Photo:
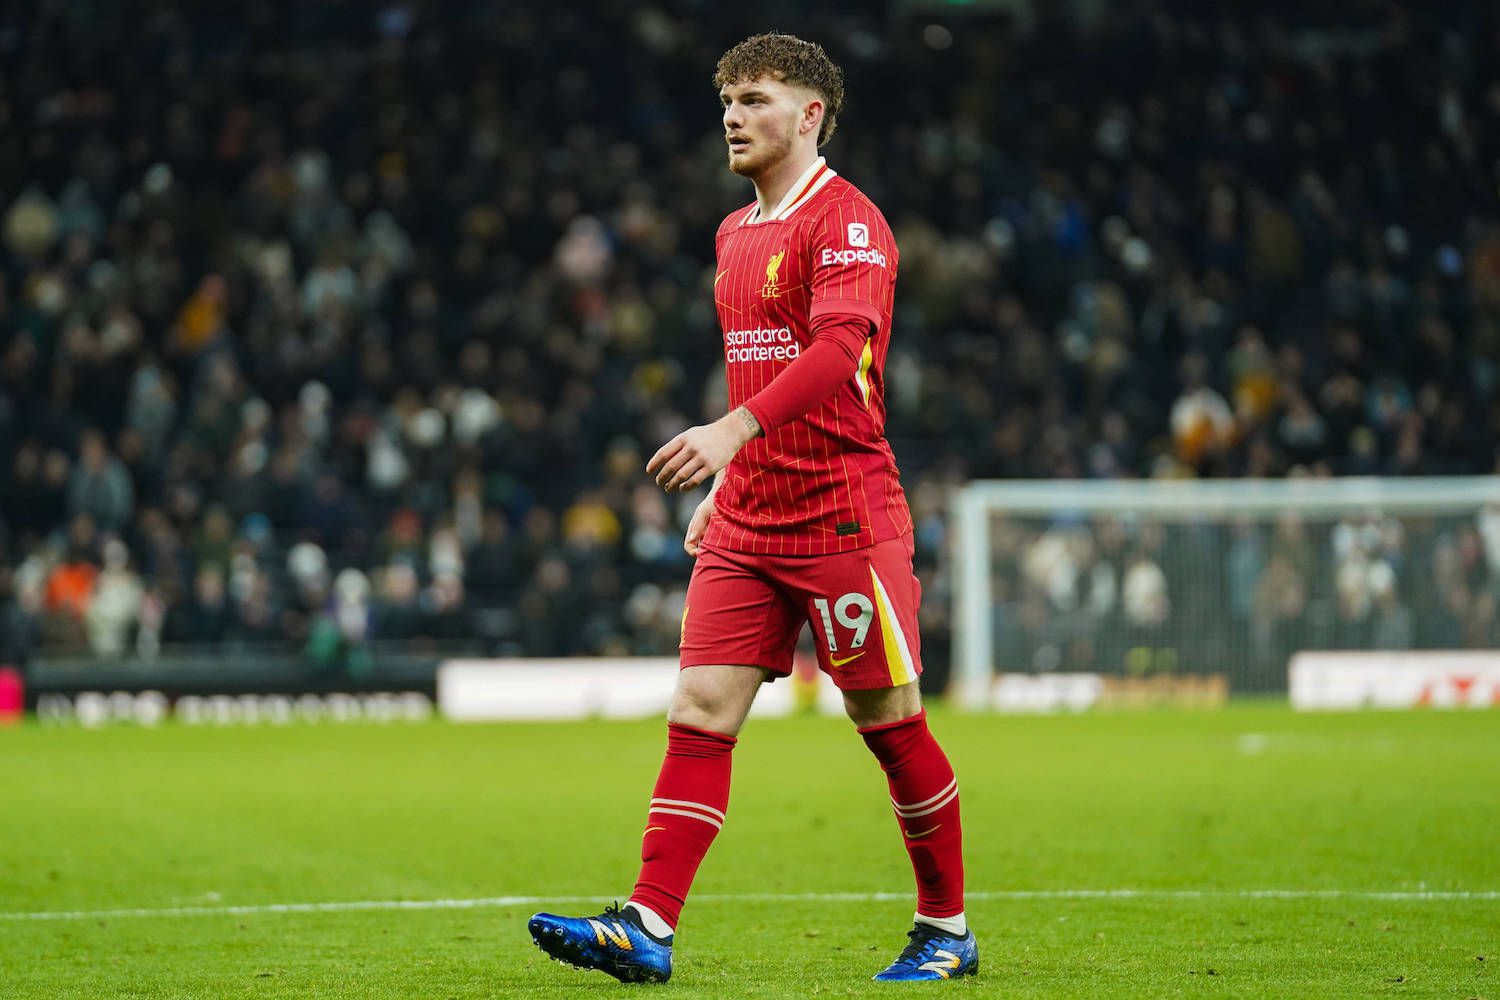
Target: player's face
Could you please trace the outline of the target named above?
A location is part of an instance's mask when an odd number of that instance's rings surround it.
[[[728,166],[734,173],[754,179],[791,154],[799,133],[799,125],[807,111],[807,96],[802,90],[766,76],[754,80],[729,84],[721,89],[720,96],[724,109],[723,120],[728,151]]]

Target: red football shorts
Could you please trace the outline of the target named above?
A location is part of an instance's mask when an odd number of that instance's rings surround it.
[[[887,688],[915,681],[921,671],[917,615],[921,588],[912,570],[913,537],[909,534],[846,553],[797,557],[763,555],[701,547],[688,587],[680,647],[680,666],[739,665],[762,667],[781,677],[790,674],[797,637],[804,623],[810,624],[820,668],[843,690]]]

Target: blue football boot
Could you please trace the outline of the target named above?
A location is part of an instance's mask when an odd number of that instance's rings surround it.
[[[941,980],[976,974],[978,970],[977,942],[971,930],[960,937],[929,924],[917,921],[908,935],[909,942],[894,963],[873,977],[877,981],[895,982]]]
[[[667,982],[672,971],[672,937],[657,938],[647,932],[634,912],[612,905],[597,917],[572,918],[543,913],[533,915],[528,924],[534,943],[555,960],[580,968],[600,970],[624,982]]]

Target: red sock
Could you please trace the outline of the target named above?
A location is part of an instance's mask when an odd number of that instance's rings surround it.
[[[642,848],[642,868],[630,899],[650,908],[675,928],[695,873],[724,821],[730,788],[731,753],[737,741],[736,737],[669,723],[666,755],[652,796]]]
[[[947,757],[928,729],[924,711],[910,719],[858,730],[886,773],[894,807],[917,880],[918,896],[917,912],[923,916],[948,917],[964,912],[960,813],[957,783]]]

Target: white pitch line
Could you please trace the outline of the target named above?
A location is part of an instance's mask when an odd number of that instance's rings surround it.
[[[202,906],[75,911],[0,912],[0,921],[97,920],[146,917],[263,915],[368,911],[467,909],[550,904],[598,903],[609,896],[506,896],[464,899],[408,900],[374,900],[312,903],[288,903],[245,906]],[[1255,890],[1081,889],[1073,890],[1020,890],[965,893],[968,900],[1180,899],[1275,899],[1282,900],[1343,899],[1389,901],[1500,901],[1500,891],[1401,891],[1318,889],[1306,890],[1263,889]],[[694,902],[877,902],[910,900],[913,893],[755,893],[694,895]]]

